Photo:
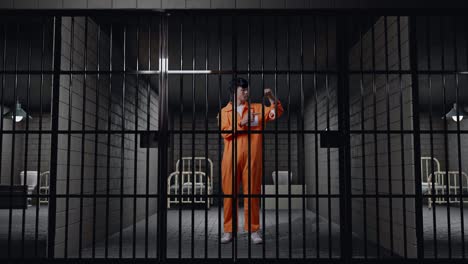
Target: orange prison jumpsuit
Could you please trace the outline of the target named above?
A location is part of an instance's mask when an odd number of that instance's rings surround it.
[[[248,170],[248,134],[236,134],[220,133],[224,139],[224,150],[222,162],[222,187],[224,195],[232,195],[234,186],[232,186],[233,164],[232,158],[234,141],[236,141],[237,147],[237,157],[234,171],[237,189],[235,193],[238,193],[240,186],[242,180],[243,194],[261,194],[262,172],[262,134],[250,134],[250,173],[250,192],[248,192],[248,181],[249,177]],[[238,131],[248,131],[248,124],[242,127],[239,125],[241,120],[248,112],[248,103],[245,103],[241,117],[230,101],[221,111],[221,130],[232,130],[232,125],[234,121],[232,111],[237,117],[237,123],[234,129]],[[258,113],[258,126],[251,126],[251,131],[258,130],[262,130],[262,118],[265,123],[281,116],[283,109],[281,104],[277,99],[276,104],[276,114],[271,110],[275,110],[275,104],[267,107],[259,103],[254,103],[250,105],[250,109],[254,109],[254,113]],[[250,207],[248,203],[249,197],[244,197],[244,230],[249,231],[249,208],[252,208],[250,228],[251,232],[255,232],[259,229],[260,225],[259,219],[260,199],[251,197]],[[232,210],[233,198],[224,198],[224,232],[233,232],[232,215]],[[261,116],[263,106],[264,108],[264,117]]]

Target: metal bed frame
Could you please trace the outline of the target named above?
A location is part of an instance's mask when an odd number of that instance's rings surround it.
[[[213,163],[209,158],[201,157],[183,157],[176,161],[176,170],[169,175],[167,181],[167,192],[168,196],[167,201],[167,208],[170,208],[171,204],[196,203],[206,203],[209,209],[213,203],[213,197],[209,197],[213,192]],[[181,196],[179,201],[179,196],[171,196],[171,194],[194,195],[193,197],[189,196]],[[195,183],[193,187],[192,174],[195,174],[194,181]],[[208,197],[200,196],[199,195],[204,194],[206,190]],[[209,166],[203,170],[203,166],[204,164]],[[183,164],[180,164],[181,160]]]
[[[423,192],[429,195],[435,194],[436,197],[428,197],[428,208],[431,209],[433,203],[437,204],[454,203],[460,203],[460,198],[453,195],[459,195],[459,192],[468,192],[468,176],[465,172],[461,172],[461,184],[460,181],[459,171],[445,171],[441,170],[441,166],[439,161],[437,158],[425,157],[421,157],[421,166],[422,186]],[[468,200],[463,199],[463,203],[468,203]],[[450,197],[443,197],[448,194]]]

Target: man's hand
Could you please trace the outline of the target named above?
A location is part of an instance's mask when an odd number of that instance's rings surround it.
[[[274,98],[273,93],[271,89],[272,88],[265,88],[264,91],[264,96],[270,99],[273,98]]]
[[[240,124],[240,126],[244,126],[248,124],[249,120],[249,115],[245,115],[241,121]],[[256,113],[250,112],[250,122],[253,122],[255,120],[255,116],[260,114],[261,113]]]
[[[270,104],[275,104],[276,100],[275,96],[274,96],[272,91],[271,88],[265,88],[264,91],[264,96],[268,98],[270,102]]]

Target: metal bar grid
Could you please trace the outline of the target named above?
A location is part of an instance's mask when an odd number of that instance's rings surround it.
[[[461,183],[462,161],[461,161],[461,135],[466,134],[468,131],[461,129],[459,122],[456,130],[449,130],[447,120],[442,130],[433,129],[431,124],[429,129],[421,129],[419,125],[418,84],[421,75],[441,75],[443,80],[444,96],[443,108],[446,108],[449,87],[446,83],[446,76],[453,74],[456,79],[456,102],[460,100],[458,91],[459,77],[466,73],[459,70],[458,63],[456,59],[454,70],[445,70],[444,52],[442,52],[442,70],[418,70],[418,62],[415,57],[411,57],[411,70],[402,70],[401,60],[402,60],[400,17],[397,17],[398,64],[397,70],[390,69],[388,43],[390,41],[387,30],[390,25],[387,15],[384,18],[384,38],[385,70],[378,70],[376,66],[376,39],[375,24],[371,25],[371,35],[372,35],[372,70],[363,70],[363,48],[360,43],[360,70],[348,70],[348,51],[347,34],[351,33],[347,31],[344,17],[336,16],[337,32],[345,36],[338,40],[343,42],[337,44],[337,70],[329,69],[331,59],[329,54],[330,43],[329,42],[330,17],[325,17],[325,70],[318,70],[319,59],[320,60],[318,40],[320,40],[317,17],[313,18],[313,63],[315,64],[314,71],[304,70],[303,18],[307,16],[300,16],[300,45],[301,70],[291,70],[291,48],[293,44],[290,39],[292,18],[285,15],[287,22],[285,47],[287,49],[287,70],[281,69],[278,56],[281,44],[278,31],[274,31],[274,70],[264,70],[265,54],[262,55],[262,70],[251,70],[251,27],[253,24],[249,15],[247,23],[248,62],[247,70],[237,70],[241,53],[238,52],[240,35],[236,25],[239,16],[232,15],[232,71],[222,70],[222,49],[218,46],[218,70],[210,70],[210,44],[207,38],[205,44],[204,65],[199,71],[197,68],[198,31],[192,30],[192,51],[194,55],[192,58],[192,70],[184,70],[182,47],[184,42],[183,23],[180,23],[180,70],[170,70],[168,60],[170,47],[168,47],[168,18],[162,17],[160,22],[160,70],[139,70],[140,48],[137,49],[136,61],[136,70],[129,69],[129,64],[132,63],[128,56],[134,56],[127,53],[130,41],[130,25],[123,25],[123,50],[113,49],[113,40],[118,41],[118,37],[111,35],[120,30],[110,24],[110,63],[109,70],[101,71],[99,48],[97,70],[88,70],[88,44],[92,42],[88,40],[88,17],[85,18],[84,39],[84,70],[74,70],[74,38],[75,37],[75,17],[71,17],[70,70],[61,69],[62,41],[60,29],[62,18],[59,16],[56,18],[54,34],[56,36],[54,49],[54,71],[4,70],[0,72],[3,78],[2,99],[5,85],[5,75],[15,75],[15,92],[17,87],[18,76],[27,75],[28,97],[28,109],[30,104],[29,99],[30,76],[39,73],[42,79],[44,75],[54,75],[52,130],[43,130],[41,120],[39,131],[30,130],[29,120],[26,121],[26,130],[17,130],[14,125],[12,130],[5,130],[2,119],[2,138],[4,135],[12,135],[13,142],[16,135],[24,135],[26,139],[24,166],[26,171],[28,166],[28,138],[30,135],[39,135],[39,143],[43,135],[52,135],[52,151],[51,153],[51,195],[27,194],[25,197],[34,197],[38,202],[41,198],[49,198],[51,208],[49,208],[49,215],[56,215],[57,201],[65,200],[65,245],[63,255],[65,258],[69,258],[70,234],[69,230],[72,220],[70,205],[75,199],[79,201],[79,218],[78,257],[83,258],[83,218],[84,218],[84,207],[88,197],[93,199],[93,222],[96,223],[96,206],[99,198],[106,198],[107,209],[104,215],[107,223],[114,217],[109,209],[113,197],[119,200],[119,230],[124,230],[124,203],[128,198],[133,199],[131,257],[137,259],[137,198],[146,198],[145,218],[145,257],[148,257],[148,230],[150,227],[148,223],[148,214],[149,198],[158,199],[158,232],[157,257],[160,261],[170,260],[165,244],[169,240],[168,232],[164,228],[168,226],[169,211],[166,208],[166,198],[174,197],[177,199],[188,198],[195,200],[195,198],[203,198],[208,201],[208,198],[232,198],[237,205],[237,199],[247,198],[249,205],[252,198],[261,198],[265,205],[266,198],[274,198],[276,209],[274,213],[275,237],[275,257],[273,259],[278,262],[284,260],[280,256],[280,199],[287,199],[287,258],[292,259],[293,226],[292,226],[292,198],[302,198],[302,229],[304,230],[302,257],[307,258],[307,240],[306,228],[310,223],[306,221],[305,201],[315,197],[315,208],[317,211],[322,207],[321,201],[326,200],[328,205],[325,208],[328,219],[332,219],[332,200],[340,200],[340,221],[341,221],[340,258],[337,261],[352,262],[355,257],[350,249],[343,247],[347,243],[352,244],[352,199],[361,198],[364,201],[364,210],[367,210],[366,199],[375,199],[377,216],[375,220],[380,231],[380,201],[389,199],[390,257],[396,254],[395,247],[397,247],[393,231],[394,198],[403,198],[403,223],[406,231],[406,199],[413,199],[416,204],[416,221],[422,225],[422,213],[417,210],[422,209],[422,198],[431,198],[444,197],[448,201],[451,197],[460,199],[460,214],[463,214],[463,199],[465,195],[461,184],[459,193],[452,194],[449,192],[448,179],[446,180],[446,193],[442,195],[435,193],[434,180],[432,180],[433,193],[429,195],[421,193],[421,171],[415,166],[415,193],[407,193],[403,180],[403,194],[394,193],[392,188],[392,176],[397,169],[392,168],[392,164],[398,162],[391,157],[391,148],[393,147],[393,135],[399,135],[401,141],[401,162],[403,163],[405,154],[403,143],[405,136],[412,136],[414,140],[414,160],[420,160],[420,135],[429,135],[431,137],[431,156],[434,156],[432,135],[444,135],[445,160],[448,161],[445,169],[448,178],[448,165],[449,156],[448,156],[448,135],[455,135],[457,137],[458,176]],[[250,179],[252,176],[250,161],[248,164],[248,194],[223,195],[219,185],[218,193],[208,194],[208,185],[204,186],[204,194],[197,194],[195,184],[191,184],[191,194],[167,194],[164,176],[158,183],[158,194],[149,194],[149,162],[146,163],[146,194],[138,193],[136,176],[133,178],[133,193],[126,193],[124,188],[127,170],[132,170],[135,175],[138,173],[138,145],[136,140],[133,145],[133,168],[127,168],[128,163],[125,154],[128,148],[125,139],[130,134],[136,136],[147,132],[158,132],[161,140],[172,136],[179,136],[179,153],[182,159],[184,134],[190,134],[192,138],[191,151],[192,157],[191,171],[195,178],[195,144],[197,135],[204,135],[205,166],[208,166],[210,134],[216,135],[236,133],[237,135],[247,134],[249,143],[248,161],[251,157],[250,138],[255,134],[261,134],[263,139],[266,134],[274,136],[274,169],[277,183],[279,180],[280,163],[279,135],[287,136],[287,151],[289,154],[292,150],[291,135],[304,138],[301,142],[304,142],[306,138],[313,135],[315,141],[315,194],[306,194],[305,185],[302,185],[302,194],[292,194],[291,179],[287,176],[287,194],[280,194],[278,183],[275,187],[275,195],[267,194],[263,186],[263,195],[250,194]],[[263,87],[267,77],[272,74],[275,95],[284,91],[280,84],[284,75],[286,81],[287,96],[285,98],[287,103],[287,129],[281,129],[278,119],[275,119],[274,130],[258,132],[251,129],[250,120],[249,119],[247,131],[210,129],[209,117],[210,118],[209,90],[211,89],[210,76],[218,77],[218,85],[223,86],[223,78],[226,74],[234,77],[247,74],[249,82],[253,82],[254,76],[260,74]],[[83,97],[87,97],[86,83],[94,77],[99,81],[102,77],[109,76],[108,96],[111,98],[119,89],[112,87],[117,84],[112,81],[112,76],[123,77],[121,94],[121,129],[112,129],[111,116],[111,102],[109,102],[108,129],[98,129],[98,120],[95,120],[95,130],[86,129],[87,116],[83,113],[88,106],[87,100],[82,101],[83,114],[81,118],[81,129],[72,128],[72,122],[68,122],[68,129],[60,130],[58,103],[60,101],[59,86],[60,77],[69,76],[69,90],[76,89],[80,84],[75,85],[75,76],[83,75],[85,81],[82,83]],[[375,194],[367,193],[365,183],[366,172],[364,170],[361,184],[364,192],[362,194],[351,194],[352,180],[344,177],[351,175],[349,160],[351,156],[350,136],[358,135],[363,142],[366,140],[366,134],[373,137],[374,142],[378,142],[379,136],[385,137],[389,194],[382,193],[379,187],[379,170],[376,169],[374,183],[376,188]],[[98,194],[97,184],[98,180],[95,175],[93,193],[84,193],[86,135],[94,135],[95,152],[97,152],[97,144],[99,143],[99,135],[106,135],[109,143],[114,136],[120,136],[120,194],[113,193],[109,186],[113,176],[108,169],[105,180],[107,181],[106,193]],[[326,150],[325,164],[326,177],[318,179],[322,160],[319,160],[319,136],[322,132],[319,121],[322,109],[319,108],[320,98],[317,90],[323,76],[326,93],[325,129],[332,130],[331,117],[332,84],[330,80],[338,74],[339,130],[345,138],[343,147],[339,151],[340,166],[339,165],[340,188],[338,192],[332,192],[332,174],[331,151],[330,148]],[[140,107],[139,91],[133,106],[135,127],[126,128],[126,111],[127,97],[132,91],[127,85],[127,81],[135,77],[139,86],[140,80],[147,77],[157,76],[159,82],[160,112],[159,113],[159,129],[150,128],[149,109],[151,108],[150,102],[147,102],[147,130],[140,130],[138,112]],[[354,74],[361,75],[361,108],[364,108],[364,98],[363,76],[369,74],[372,75],[373,96],[373,129],[366,129],[362,122],[360,129],[351,129],[348,118],[350,105],[347,99],[349,91],[348,77]],[[169,75],[180,77],[180,94],[182,99],[185,85],[183,81],[187,74],[192,75],[192,130],[183,130],[183,100],[180,101],[180,130],[168,127],[169,105]],[[402,107],[400,112],[400,129],[390,129],[391,122],[390,109],[391,110],[389,75],[398,74],[399,91],[398,99],[400,104],[403,105],[404,94],[402,81],[403,75],[411,75],[413,84],[413,129],[405,129],[402,120],[404,115]],[[66,160],[66,194],[57,193],[56,185],[59,136],[67,137],[67,146]],[[323,259],[321,248],[325,248],[319,235],[328,233],[327,243],[328,256],[330,264],[334,258],[333,245],[335,242],[332,240],[332,221],[327,222],[328,232],[322,229],[317,216],[315,221],[316,255],[314,259]],[[377,129],[377,75],[385,75],[385,98],[384,108],[386,109],[385,118],[387,129]],[[81,137],[81,144],[79,147],[81,164],[79,168],[79,194],[73,194],[71,179],[73,172],[71,160],[73,154],[71,150],[73,136]],[[292,107],[291,99],[293,76],[300,77],[300,117],[299,116],[297,129],[291,127],[291,112],[289,111]],[[305,99],[308,87],[312,87],[313,99],[315,102],[314,116],[314,129],[305,129]],[[196,129],[196,91],[203,87],[205,108],[202,109],[204,115],[204,129]],[[170,148],[168,142],[159,141],[159,175],[166,175],[170,162],[166,151]],[[233,233],[232,259],[234,262],[243,262],[240,252],[242,240],[236,230]],[[196,225],[195,225],[195,203],[191,204],[191,259],[196,259],[195,248],[198,247],[195,240]],[[417,28],[415,17],[410,17],[410,54],[416,54],[418,51],[415,38]],[[209,256],[208,230],[208,203],[204,209],[204,260]],[[417,257],[418,261],[425,261],[422,227],[416,228],[418,246]],[[182,254],[182,208],[179,208],[178,259],[184,259]],[[117,59],[119,51],[123,53],[123,70],[112,70],[112,58]],[[221,212],[218,206],[218,258],[221,258]],[[118,233],[118,258],[124,257],[124,240],[123,233]],[[109,257],[110,241],[108,241],[111,232],[107,224],[105,226],[105,257]],[[49,241],[54,242],[55,236],[56,220],[49,219]],[[452,242],[451,231],[450,205],[447,203],[448,243]],[[377,258],[386,259],[381,255],[383,245],[379,232],[377,232]],[[368,254],[369,247],[367,233],[364,234],[364,260],[371,261]],[[92,234],[92,257],[96,257],[96,227],[94,225]],[[143,35],[140,19],[136,28],[136,41],[138,46]],[[404,232],[404,259],[411,259],[407,251],[408,234]],[[25,223],[25,208],[22,213],[22,243],[24,252]],[[381,165],[377,155],[379,148],[374,144],[374,165],[377,168]],[[113,161],[109,158],[112,150],[108,143],[106,166],[109,169]],[[248,260],[254,258],[250,239],[247,240]],[[53,258],[59,254],[51,245],[48,249],[49,258]],[[293,168],[291,156],[287,156],[286,166],[288,172]],[[237,226],[238,209],[233,207],[234,226]],[[313,77],[312,86],[305,86],[305,76]],[[198,85],[196,76],[204,76],[204,87]],[[72,119],[73,104],[68,105],[68,119]],[[222,92],[218,92],[218,111],[221,110]],[[267,247],[265,244],[262,246],[262,258],[266,260]],[[221,142],[218,137],[219,165],[221,165]],[[455,59],[457,56],[457,38],[454,33],[453,45],[455,47]],[[98,92],[95,101],[98,109],[102,103]],[[279,28],[278,19],[284,17],[273,16],[275,28]],[[10,205],[10,228],[9,240],[11,240],[12,210]],[[194,26],[200,26],[196,15],[192,15]],[[264,227],[266,223],[264,208],[262,209],[262,223]],[[434,230],[436,231],[436,210],[433,210]],[[297,174],[303,176],[303,184],[306,182],[308,176],[303,172]],[[319,184],[326,184],[327,188],[324,195]],[[264,18],[262,17],[263,41],[265,40]],[[101,27],[98,28],[97,41],[99,47]],[[218,28],[220,40],[223,27],[221,23]],[[151,26],[148,26],[148,41],[151,39]],[[36,208],[36,230],[38,225],[38,208]],[[238,183],[233,179],[234,190],[237,191]],[[10,185],[13,185],[13,169],[11,171]],[[70,91],[68,99],[71,103],[74,99]],[[97,174],[98,166],[93,165],[94,174]],[[449,259],[452,259],[454,253],[449,249]],[[149,85],[147,87],[147,96],[149,97],[151,93]],[[237,115],[234,112],[232,117],[237,124]],[[406,177],[404,168],[400,169],[404,179]],[[234,157],[237,157],[237,147],[233,150]],[[12,199],[12,191],[7,195],[0,194],[0,196],[9,196]],[[98,155],[95,153],[93,157],[97,164]],[[445,34],[440,25],[442,40]],[[264,229],[262,233],[265,239],[268,236]],[[31,58],[31,40],[28,58]],[[248,215],[248,222],[251,222],[251,213]],[[36,231],[36,255],[37,255],[37,231]],[[149,161],[149,151],[146,152],[146,157]],[[262,168],[265,168],[265,160],[262,161]],[[464,244],[464,229],[461,230]],[[434,243],[438,243],[434,232]],[[364,119],[364,112],[361,112],[361,119]],[[181,182],[179,182],[180,191],[183,187]],[[42,166],[38,163],[38,173]],[[277,105],[275,104],[275,112],[278,113]],[[261,183],[265,186],[264,176]],[[207,28],[206,33],[208,35],[211,32]],[[262,147],[264,153],[266,149],[264,144]],[[148,68],[151,68],[151,61],[149,61]],[[249,226],[248,235],[252,233]],[[463,246],[463,257],[465,256],[465,250]],[[19,57],[17,48],[16,60]],[[15,149],[11,148],[14,157]],[[41,148],[37,152],[41,156]],[[208,15],[205,24],[208,25]],[[44,54],[44,44],[41,45]],[[366,164],[366,158],[361,163]],[[362,145],[362,152],[366,152]],[[42,111],[39,118],[42,120]],[[13,167],[13,158],[10,165]],[[265,43],[261,46],[264,49]],[[2,103],[2,113],[3,113],[3,103]],[[151,48],[148,51],[151,54]]]

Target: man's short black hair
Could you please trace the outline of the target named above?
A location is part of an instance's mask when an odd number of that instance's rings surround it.
[[[232,80],[231,80],[229,84],[229,90],[231,93],[235,93],[237,89],[237,87],[248,88],[249,86],[249,84],[247,80],[243,78],[236,78]]]

